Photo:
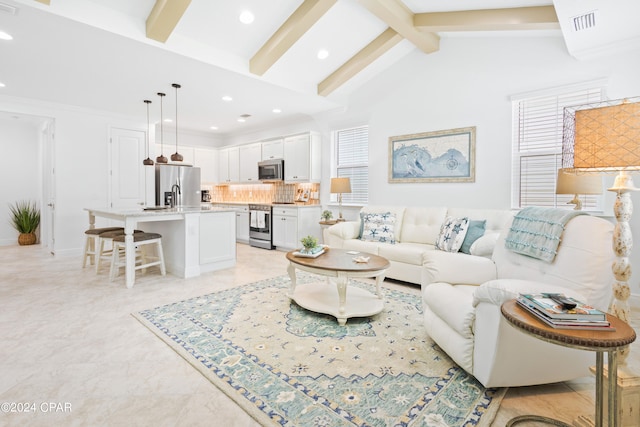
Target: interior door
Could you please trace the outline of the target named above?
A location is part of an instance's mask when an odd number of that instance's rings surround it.
[[[44,171],[43,175],[43,197],[44,205],[41,210],[42,214],[41,227],[41,239],[49,250],[51,254],[55,254],[55,159],[54,155],[55,151],[54,139],[55,131],[55,124],[53,120],[47,120],[44,125],[42,130],[43,156]]]
[[[145,152],[146,135],[144,131],[112,128],[110,140],[111,150],[111,207],[115,209],[123,209],[145,206],[145,193],[146,189],[145,170],[143,163]]]

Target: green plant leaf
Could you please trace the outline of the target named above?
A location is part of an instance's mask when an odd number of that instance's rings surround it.
[[[11,215],[10,222],[11,224],[19,233],[26,234],[35,232],[40,222],[40,211],[37,207],[36,203],[31,201],[19,201],[9,207]]]

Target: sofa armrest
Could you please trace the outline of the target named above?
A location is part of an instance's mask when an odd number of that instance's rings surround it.
[[[359,221],[345,221],[343,222],[339,222],[331,226],[327,230],[328,234],[336,236],[344,240],[353,239],[358,238],[359,234]]]
[[[481,285],[475,290],[473,298],[473,305],[474,307],[483,302],[495,305],[500,306],[505,302],[516,298],[522,293],[536,293],[547,292],[562,293],[580,300],[584,300],[583,296],[579,294],[576,290],[542,282],[516,279],[499,279],[486,282]]]
[[[494,262],[490,259],[485,257],[470,255],[458,252],[456,253],[437,250],[433,250],[424,252],[423,259],[421,285],[425,286],[435,282],[442,282],[452,284],[463,284],[478,285],[496,278],[496,268]]]
[[[323,230],[323,235],[324,243],[335,248],[342,248],[345,240],[354,239],[358,238],[360,230],[360,221],[345,221],[343,222],[339,222]]]

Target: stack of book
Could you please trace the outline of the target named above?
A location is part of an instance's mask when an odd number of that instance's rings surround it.
[[[575,299],[567,297],[562,294],[542,294],[520,294],[516,301],[522,307],[551,327],[559,329],[591,330],[606,331],[615,331],[608,321],[605,313]]]

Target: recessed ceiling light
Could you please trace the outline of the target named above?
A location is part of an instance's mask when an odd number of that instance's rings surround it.
[[[239,17],[240,22],[244,24],[251,24],[254,20],[255,18],[252,12],[247,10],[243,10],[245,11],[242,11]]]
[[[222,97],[222,100],[228,102],[233,100],[234,99],[230,96],[226,95]]]
[[[246,121],[246,119],[241,117],[236,120],[241,123],[247,122]]]
[[[162,121],[166,122],[170,122],[169,123],[173,121],[172,119],[167,118]]]
[[[14,38],[11,35],[3,31],[0,31],[0,39],[3,40],[11,40]]]
[[[216,126],[211,126],[210,129],[214,130],[218,130],[218,127]]]
[[[3,87],[5,87],[5,84],[1,82],[0,83],[0,88]]]
[[[282,110],[278,108],[274,108],[272,111],[272,112],[278,114],[276,113],[281,113]]]
[[[325,49],[320,49],[317,54],[317,58],[320,59],[324,59],[328,57],[329,56],[329,52]]]

